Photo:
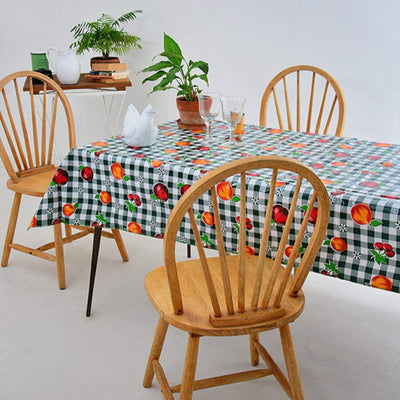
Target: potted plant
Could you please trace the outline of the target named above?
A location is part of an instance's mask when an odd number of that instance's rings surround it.
[[[169,89],[175,89],[177,92],[177,106],[180,116],[177,124],[182,128],[204,127],[203,119],[200,117],[197,96],[201,91],[199,87],[194,81],[203,80],[208,86],[208,79],[207,75],[209,70],[208,62],[187,60],[182,54],[180,47],[171,37],[164,33],[164,51],[153,58],[162,57],[162,60],[142,70],[141,72],[153,72],[153,74],[144,79],[141,83],[159,81],[153,88],[150,94],[159,91],[163,91]]]
[[[117,19],[107,14],[102,14],[100,18],[93,22],[83,22],[73,27],[71,31],[75,40],[70,46],[70,48],[75,48],[77,54],[81,54],[87,51],[94,51],[102,54],[102,56],[92,58],[90,62],[119,62],[119,56],[125,54],[131,50],[141,48],[139,36],[132,35],[121,28],[121,25],[136,19],[138,13],[143,12],[140,10],[136,10],[124,14]],[[111,57],[110,54],[115,54],[116,56]]]

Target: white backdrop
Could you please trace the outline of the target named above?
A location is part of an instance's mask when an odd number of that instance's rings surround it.
[[[210,63],[210,87],[224,94],[238,94],[246,97],[246,123],[257,123],[262,93],[270,79],[282,69],[295,64],[309,64],[321,67],[333,75],[341,86],[345,96],[347,107],[344,135],[396,143],[400,143],[399,127],[400,51],[400,2],[396,0],[250,0],[246,1],[232,0],[137,0],[133,2],[126,0],[111,2],[107,0],[66,1],[46,0],[31,1],[0,0],[0,47],[1,51],[0,76],[19,70],[31,68],[30,52],[39,48],[46,49],[53,46],[65,51],[73,40],[70,29],[79,22],[96,20],[103,12],[116,16],[134,9],[143,9],[142,13],[136,21],[126,25],[128,31],[141,37],[143,49],[121,57],[131,71],[133,86],[129,88],[122,114],[129,103],[133,103],[140,111],[150,102],[156,110],[157,123],[178,118],[175,103],[175,90],[146,96],[151,89],[151,84],[140,85],[146,75],[136,73],[152,63],[152,57],[162,51],[164,31],[179,43],[185,56],[194,60],[201,59]],[[78,98],[71,98],[77,129],[77,143],[81,144],[102,135],[104,120],[101,98],[92,97],[84,101]],[[95,54],[86,54],[80,57],[82,73],[89,71],[89,58]]]

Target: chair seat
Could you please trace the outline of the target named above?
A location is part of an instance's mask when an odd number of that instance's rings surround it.
[[[153,305],[163,319],[178,328],[197,335],[220,336],[227,336],[248,334],[277,328],[295,320],[302,312],[304,305],[304,295],[301,290],[295,298],[284,294],[281,305],[285,312],[283,316],[250,325],[242,325],[231,327],[214,327],[209,321],[212,307],[203,275],[200,260],[190,260],[177,263],[177,268],[183,301],[184,313],[180,315],[176,315],[173,310],[165,266],[163,266],[151,271],[146,277],[145,282],[146,291]],[[258,256],[246,255],[246,298],[245,309],[250,310],[251,295],[253,286],[255,282]],[[216,277],[215,284],[216,290],[221,306],[222,313],[226,315],[226,308],[223,298],[223,287],[221,275],[219,257],[207,258],[211,272]],[[238,285],[239,256],[232,255],[227,258],[231,279],[231,285],[235,294]],[[267,276],[270,272],[273,263],[272,259],[266,259],[266,267],[263,282],[267,281]],[[234,293],[233,298],[234,304],[237,304],[237,299]]]
[[[27,195],[38,197],[43,197],[49,185],[52,180],[57,167],[53,167],[55,168],[31,175],[25,176],[20,178],[16,184],[9,179],[7,182],[7,187],[11,190],[15,192]]]

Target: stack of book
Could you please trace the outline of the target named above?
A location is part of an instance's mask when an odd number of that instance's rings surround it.
[[[91,67],[92,69],[89,74],[85,75],[85,78],[100,81],[104,83],[115,83],[116,79],[119,82],[129,82],[129,78],[128,78],[130,71],[126,69],[126,63],[92,63]]]

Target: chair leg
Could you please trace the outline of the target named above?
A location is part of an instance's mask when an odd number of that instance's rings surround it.
[[[188,343],[185,360],[179,400],[191,400],[194,387],[195,373],[196,369],[198,352],[200,336],[189,333],[189,338]]]
[[[13,242],[18,216],[22,195],[19,193],[15,193],[10,215],[4,244],[2,257],[1,264],[2,267],[6,267],[8,265],[9,255],[10,257],[11,248],[9,245]]]
[[[249,335],[250,351],[250,355],[251,363],[253,366],[257,366],[259,363],[259,354],[254,344],[255,341],[259,341],[259,333],[254,333],[256,334],[251,334]]]
[[[118,248],[123,261],[125,262],[130,260],[126,250],[125,245],[122,238],[120,231],[117,229],[112,229],[113,236]]]
[[[304,395],[302,387],[300,375],[297,361],[294,347],[290,330],[289,325],[287,324],[280,328],[279,327],[280,333],[282,346],[291,389],[292,395],[292,400],[304,400]]]
[[[70,225],[68,225],[64,224],[65,233],[65,237],[68,238],[70,238],[72,235],[72,229]]]
[[[59,286],[59,289],[65,289],[66,287],[65,271],[64,256],[63,245],[62,230],[61,223],[53,225],[55,248],[56,263]]]
[[[154,337],[148,360],[143,381],[143,386],[147,388],[151,386],[154,376],[153,363],[152,365],[153,360],[157,359],[158,360],[161,354],[165,338],[169,324],[165,320],[160,317],[158,323]]]

